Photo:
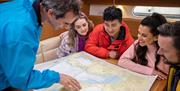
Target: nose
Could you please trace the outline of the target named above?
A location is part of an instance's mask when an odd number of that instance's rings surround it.
[[[85,27],[81,27],[81,30],[84,31],[85,29]]]
[[[142,36],[139,34],[138,35],[138,40],[143,40]]]
[[[114,31],[112,28],[109,28],[108,30],[110,33]]]

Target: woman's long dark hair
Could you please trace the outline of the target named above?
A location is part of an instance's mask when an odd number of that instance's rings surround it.
[[[161,15],[157,13],[154,13],[150,16],[148,16],[143,19],[140,24],[144,26],[146,26],[150,28],[150,32],[151,32],[153,36],[157,36],[159,33],[157,29],[157,27],[167,22],[167,21],[164,16]],[[140,64],[143,65],[147,65],[148,63],[147,59],[146,58],[146,54],[148,49],[147,46],[142,46],[144,47],[140,46],[137,42],[137,45],[135,47],[135,51],[137,55],[137,58],[134,59],[135,62]],[[160,59],[160,55],[157,54],[157,52],[156,52],[155,56],[156,54],[155,68],[156,70],[157,68],[157,64],[159,63]],[[159,44],[158,46],[157,40],[155,43],[157,47],[157,51],[159,48]]]

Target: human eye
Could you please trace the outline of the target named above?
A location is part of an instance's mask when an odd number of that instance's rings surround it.
[[[146,34],[142,34],[142,37],[147,37],[147,35]]]
[[[112,24],[112,27],[116,27],[118,25],[116,24]]]
[[[83,26],[86,26],[88,24],[84,23]]]
[[[138,36],[142,35],[138,30]]]
[[[108,27],[109,27],[109,24],[105,23],[105,26]]]
[[[76,26],[76,29],[80,29],[80,26]]]

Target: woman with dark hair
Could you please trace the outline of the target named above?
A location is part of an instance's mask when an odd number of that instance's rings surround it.
[[[139,26],[138,33],[138,38],[127,50],[120,58],[118,64],[120,66],[139,73],[149,75],[158,75],[158,78],[161,79],[166,79],[167,77],[169,66],[164,64],[162,61],[163,60],[164,60],[161,56],[157,54],[157,50],[159,49],[159,44],[158,46],[157,40],[159,32],[158,33],[157,27],[167,22],[164,16],[161,15],[157,13],[154,13],[150,16],[148,16],[142,20]]]
[[[61,34],[60,37],[61,42],[57,52],[58,57],[63,57],[68,55],[72,53],[79,52],[84,50],[85,43],[87,39],[89,34],[92,30],[94,25],[93,25],[92,21],[91,21],[85,16],[83,15],[79,17],[70,25],[70,28],[68,28],[69,30]]]

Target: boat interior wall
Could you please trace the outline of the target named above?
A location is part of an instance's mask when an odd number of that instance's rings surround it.
[[[54,30],[53,28],[49,23],[45,22],[43,25],[43,28],[41,29],[43,29],[41,37],[41,40],[43,40],[53,37],[57,36],[61,33],[67,30],[63,29],[59,30]]]
[[[52,37],[41,41],[40,43],[36,57],[36,64],[44,62],[55,59],[59,58],[58,57],[56,54],[58,48],[60,44],[60,37],[58,36],[54,36],[56,37]]]
[[[102,3],[102,0],[83,0],[84,3],[93,4],[113,4],[113,1],[115,1],[115,4],[118,5],[136,5],[151,6],[167,6],[176,7],[180,7],[180,1],[178,0],[104,0]]]
[[[140,21],[145,17],[139,16],[134,16],[132,12],[133,12],[133,10],[136,5],[151,6],[165,6],[176,7],[180,7],[180,1],[178,0],[172,0],[174,1],[168,0],[149,0],[151,1],[143,0],[115,0],[115,5],[120,5],[122,6],[121,10],[122,8],[123,16],[123,22],[124,20],[127,24],[133,37],[136,39],[137,37],[137,30],[140,23]],[[96,25],[103,22],[103,17],[101,16],[94,15],[90,15],[90,6],[94,4],[97,5],[113,5],[113,0],[106,0],[102,2],[101,0],[82,0],[84,1],[83,5],[82,10],[94,23]],[[173,22],[177,20],[167,19],[168,21]],[[97,9],[93,9],[91,10],[95,10]]]

